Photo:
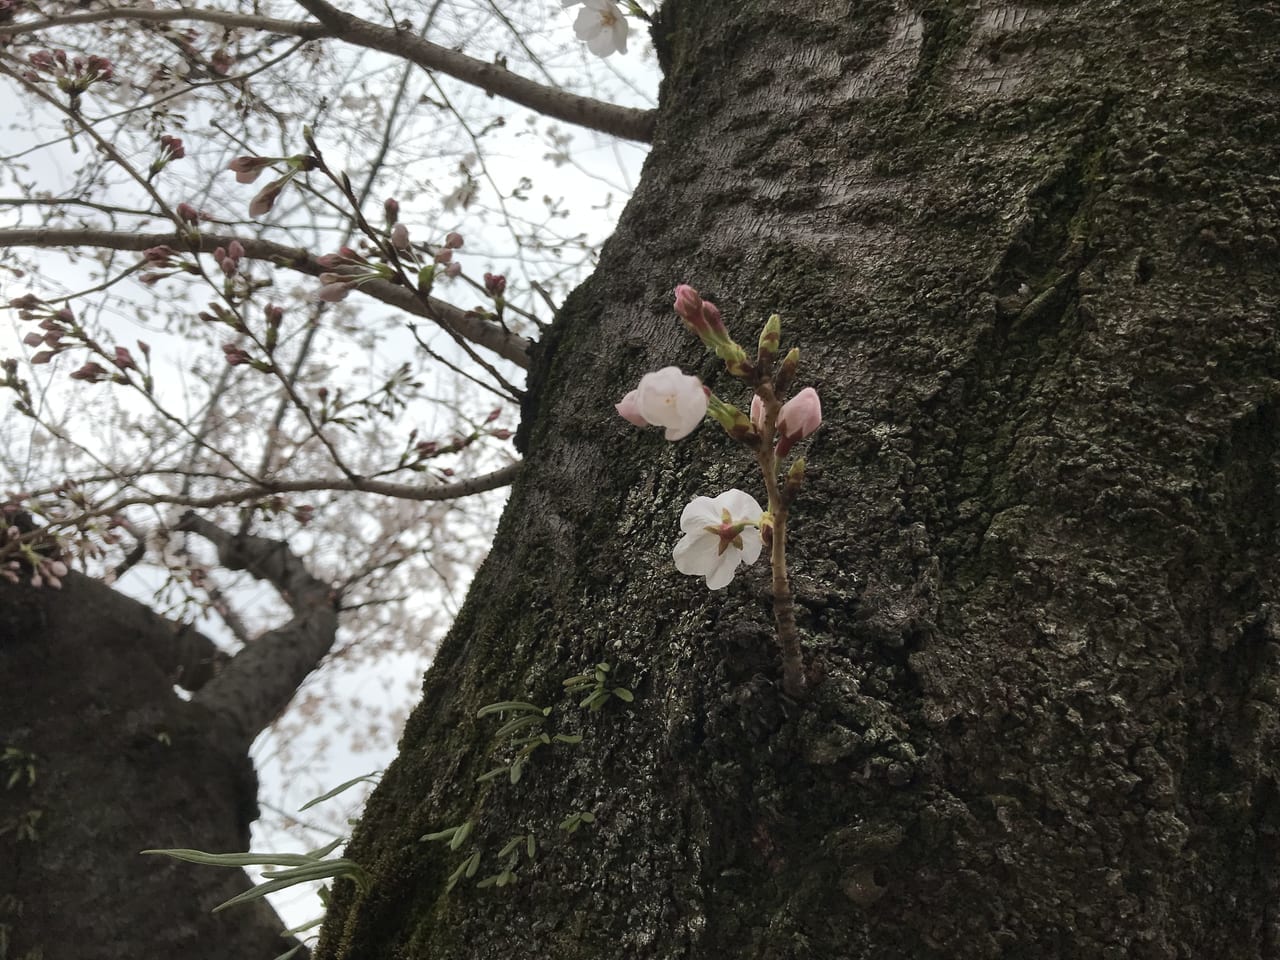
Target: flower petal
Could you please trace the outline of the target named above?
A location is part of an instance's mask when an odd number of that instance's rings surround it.
[[[678,571],[688,575],[706,575],[716,567],[720,558],[717,552],[719,539],[703,531],[698,533],[690,532],[681,539],[673,550],[673,558]]]
[[[735,574],[740,554],[736,548],[730,547],[720,557],[714,568],[706,574],[706,584],[709,589],[716,590],[721,589],[731,582]]]
[[[578,13],[574,23],[574,32],[579,39],[588,43],[598,35],[601,29],[599,14],[585,5]]]
[[[720,524],[722,519],[716,500],[703,496],[699,496],[686,505],[681,515],[680,522],[681,529],[687,533],[701,530],[706,526]]]
[[[728,510],[734,521],[758,520],[764,511],[759,504],[752,496],[737,488],[733,488],[719,495],[715,500],[716,510]]]
[[[748,565],[752,564],[759,558],[763,545],[759,531],[755,528],[745,528],[741,535],[743,545],[741,562]]]
[[[601,24],[598,28],[598,32],[587,41],[588,50],[597,56],[606,57],[615,52],[615,48],[612,33],[605,25]]]

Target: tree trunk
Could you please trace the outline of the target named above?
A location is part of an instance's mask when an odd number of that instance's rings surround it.
[[[252,886],[244,871],[212,868],[139,853],[142,849],[184,847],[224,853],[248,849],[250,823],[257,817],[257,784],[243,725],[234,711],[175,696],[175,683],[195,692],[205,689],[221,656],[211,642],[94,580],[72,573],[59,590],[0,582],[0,960],[136,960],[153,957],[180,957],[184,960],[271,960],[291,946],[275,913],[262,900],[214,915],[210,909]],[[235,658],[219,671],[220,682],[236,675]]]
[[[666,76],[653,154],[596,275],[570,299],[536,360],[522,435],[527,457],[491,557],[430,673],[395,762],[374,795],[349,854],[372,872],[367,893],[341,886],[318,953],[329,958],[711,958],[1280,957],[1277,774],[1280,707],[1278,313],[1280,298],[1280,10],[1258,0],[1085,0],[1024,7],[991,3],[670,0],[656,32]],[[769,312],[783,314],[783,344],[803,347],[800,382],[821,392],[827,422],[808,444],[809,477],[791,515],[791,569],[806,657],[823,679],[804,703],[782,696],[764,562],[715,594],[671,566],[683,504],[736,486],[761,496],[755,467],[712,422],[678,445],[628,426],[611,407],[646,371],[677,363],[741,406],[742,392],[678,325],[669,290],[684,280],[717,301],[738,341],[749,345]],[[507,699],[555,707],[542,729],[586,737],[537,749],[519,778],[475,779],[511,756],[478,708]],[[604,659],[636,699],[581,711],[562,694],[562,680]],[[478,887],[507,864],[498,848],[531,830],[539,841],[532,861],[518,853],[513,884]],[[419,837],[473,820],[458,848]],[[446,894],[447,878],[475,851],[479,869]],[[557,825],[583,809],[596,818],[571,834]]]

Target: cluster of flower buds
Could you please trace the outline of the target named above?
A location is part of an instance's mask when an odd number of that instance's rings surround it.
[[[110,60],[99,56],[69,58],[63,50],[40,50],[29,55],[28,61],[32,68],[22,75],[30,82],[39,82],[46,79],[53,79],[61,90],[71,96],[74,102],[83,93],[96,83],[109,82],[113,79],[114,71]]]
[[[179,273],[198,273],[199,269],[195,264],[181,258],[179,254],[166,244],[143,250],[143,265],[159,269],[149,269],[138,276],[138,280],[145,285],[152,286],[161,280]]]
[[[158,155],[152,162],[150,166],[150,172],[153,176],[159,172],[172,161],[185,158],[185,148],[181,139],[168,135],[162,135],[159,140],[160,148]]]
[[[411,431],[405,453],[401,458],[401,466],[406,466],[410,469],[421,470],[423,461],[462,451],[483,437],[490,436],[503,441],[510,439],[512,432],[504,428],[495,428],[490,426],[501,416],[502,408],[495,408],[486,417],[481,427],[466,434],[455,434],[448,442],[417,440],[417,429]],[[454,470],[447,468],[440,471],[444,476],[453,476]]]
[[[754,362],[730,335],[715,304],[702,298],[696,289],[683,284],[675,288],[674,310],[688,329],[725,363],[727,371],[754,391],[749,414],[717,397],[695,377],[670,366],[644,375],[637,386],[615,405],[618,413],[632,424],[664,427],[666,440],[677,441],[689,435],[708,414],[732,437],[755,452],[772,493],[769,511],[763,511],[755,500],[741,490],[731,490],[713,499],[701,496],[690,503],[680,521],[685,535],[673,553],[677,568],[683,573],[703,575],[712,590],[728,584],[739,563],[752,563],[761,552],[762,536],[772,530],[775,511],[784,511],[798,491],[804,475],[804,458],[798,458],[787,472],[780,490],[776,484],[778,462],[798,441],[812,434],[823,421],[818,393],[810,386],[783,403],[798,368],[799,350],[793,348],[778,365],[782,320],[775,314],[764,324]]]
[[[68,307],[54,308],[31,294],[8,301],[8,306],[18,310],[20,319],[26,321],[36,321],[40,332],[32,331],[24,336],[23,343],[29,347],[44,347],[48,349],[38,350],[31,358],[32,364],[43,364],[48,362],[79,339],[79,329],[72,311]],[[74,341],[65,343],[64,338]]]
[[[345,299],[351,289],[371,280],[391,280],[394,272],[384,264],[372,262],[351,247],[343,246],[337,253],[324,255],[317,258],[317,263],[325,270],[318,276],[321,286],[314,294],[316,299],[327,302],[336,302]]]
[[[239,262],[245,255],[244,246],[237,240],[232,240],[225,249],[220,246],[215,249],[213,256],[223,274],[228,277],[234,276],[239,271]]]
[[[240,335],[248,335],[249,331],[243,319],[238,312],[228,309],[220,303],[210,303],[208,311],[202,311],[197,315],[203,322],[223,324]],[[238,341],[230,340],[223,343],[222,349],[226,362],[232,366],[246,365],[261,372],[271,373],[274,368],[270,361],[256,358],[241,346]],[[266,319],[266,336],[259,341],[270,355],[278,341],[279,328],[283,317],[283,310],[272,304],[268,304],[264,311]]]
[[[63,578],[68,575],[68,567],[62,560],[45,556],[35,551],[30,545],[22,543],[22,531],[17,525],[9,525],[6,530],[3,546],[20,551],[22,559],[8,559],[0,565],[0,577],[14,584],[20,583],[20,573],[23,559],[32,570],[30,581],[31,586],[38,588],[45,585],[57,589],[61,587]]]

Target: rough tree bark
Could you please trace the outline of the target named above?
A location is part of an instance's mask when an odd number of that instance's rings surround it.
[[[523,435],[527,457],[493,552],[425,682],[424,697],[348,851],[374,878],[368,893],[341,892],[318,951],[330,958],[899,958],[1280,956],[1277,773],[1280,690],[1277,302],[1280,298],[1280,12],[1259,0],[1078,0],[1025,6],[997,3],[670,0],[657,31],[665,77],[654,147],[641,184],[593,278],[571,298],[536,358]],[[804,353],[801,380],[821,390],[827,420],[808,452],[813,471],[793,514],[792,568],[806,653],[826,677],[804,704],[781,696],[763,563],[716,595],[671,568],[679,511],[695,495],[759,486],[748,463],[712,424],[675,446],[623,423],[611,406],[647,370],[678,362],[732,400],[731,383],[676,324],[669,289],[680,280],[714,291],[730,325],[748,343],[771,310]],[[561,679],[605,659],[637,698],[582,717],[583,744],[542,748],[519,782],[475,780],[495,762],[481,705],[508,698],[560,704]],[[502,843],[531,829],[545,842],[509,887],[477,889]],[[475,831],[457,851],[418,837],[470,819]],[[445,895],[446,878],[469,851],[484,853],[479,873]],[[556,822],[586,808],[597,820],[568,837]]]
[[[190,960],[269,960],[289,948],[279,918],[262,900],[214,916],[210,908],[251,887],[243,871],[212,868],[139,854],[142,849],[182,847],[221,852],[248,850],[250,823],[258,816],[256,776],[247,752],[254,737],[272,721],[333,643],[336,625],[333,597],[281,543],[252,536],[232,536],[191,515],[182,526],[214,542],[224,567],[248,570],[282,590],[295,616],[229,658],[206,639],[96,581],[72,573],[59,590],[0,582],[0,752],[12,751],[0,764],[0,957],[12,960],[131,960],[177,955]],[[193,692],[189,701],[175,695],[175,683]]]

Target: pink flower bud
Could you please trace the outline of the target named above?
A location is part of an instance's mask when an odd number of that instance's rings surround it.
[[[237,240],[232,240],[227,248],[227,255],[237,261],[245,256],[245,249],[241,243]]]
[[[250,203],[248,213],[251,218],[261,217],[272,209],[287,180],[279,180],[271,183],[256,195]]]
[[[764,424],[765,416],[764,405],[762,400],[759,395],[753,396],[750,408],[750,419],[753,425],[758,429],[762,429]]]
[[[54,351],[45,350],[36,352],[31,358],[31,363],[35,365],[47,363],[56,355]]]
[[[93,383],[99,382],[109,376],[108,371],[96,362],[91,361],[85,363],[82,367],[70,374],[71,379],[84,380]]]
[[[453,249],[463,248],[464,242],[462,235],[456,232],[451,232],[446,235],[444,246],[448,248]]]
[[[453,256],[453,250],[449,248],[445,248],[438,251],[433,258],[436,263],[443,264],[448,264],[452,262]]]
[[[137,345],[141,353],[146,357],[150,357],[150,347],[148,343],[138,340]]]
[[[225,248],[219,246],[214,250],[213,255],[216,262],[220,264],[227,256]]]
[[[162,154],[167,155],[167,159],[172,160],[180,159],[185,157],[185,149],[181,139],[168,135],[162,135],[160,139]]]
[[[114,349],[114,362],[118,368],[124,370],[138,368],[130,352],[126,347],[117,345]]]
[[[148,248],[143,251],[143,257],[146,262],[153,263],[159,266],[171,266],[170,258],[174,256],[174,251],[166,245],[162,245],[154,247]]]
[[[398,221],[400,208],[398,201],[393,198],[389,198],[383,202],[385,215],[389,224],[394,224]]]
[[[23,339],[24,344],[33,347],[41,345],[44,343],[45,335],[34,332],[30,332]]]
[[[686,284],[680,284],[675,289],[675,301],[674,308],[675,312],[689,323],[695,325],[701,320],[702,300],[697,290]]]
[[[703,320],[709,329],[718,332],[727,332],[722,321],[720,312],[714,303],[703,300],[701,313]]]
[[[396,223],[392,229],[390,235],[393,246],[398,250],[407,251],[410,246],[409,232],[406,226],[401,223]]]
[[[225,257],[219,262],[219,266],[224,275],[229,277],[234,275],[237,271],[237,266],[236,261],[229,257]]]
[[[263,171],[272,164],[272,158],[260,158],[248,156],[241,156],[232,160],[228,166],[229,170],[236,173],[237,182],[244,183],[251,183],[257,180]]]
[[[447,277],[454,278],[461,274],[461,263],[453,262],[445,266],[444,273]]]
[[[808,386],[786,403],[779,413],[777,423],[779,438],[777,450],[779,456],[785,455],[795,442],[812,434],[823,421],[819,396],[814,388]]]
[[[502,296],[505,292],[507,282],[505,276],[501,274],[494,274],[486,272],[484,275],[484,284],[486,292],[491,296],[495,297]]]
[[[200,218],[198,211],[190,204],[184,202],[177,205],[176,211],[181,219],[190,224],[197,224]]]
[[[338,302],[345,299],[350,291],[350,284],[343,282],[333,282],[324,284],[316,290],[315,295],[316,299],[325,302]]]
[[[615,404],[615,408],[621,417],[634,425],[643,427],[649,425],[648,421],[640,414],[638,404],[638,389],[630,391],[619,403]]]

